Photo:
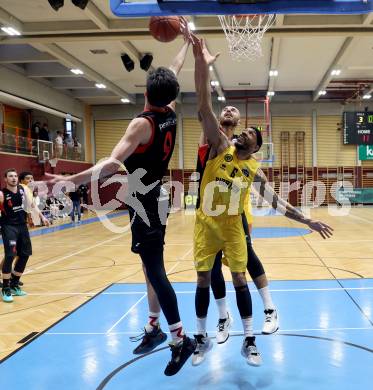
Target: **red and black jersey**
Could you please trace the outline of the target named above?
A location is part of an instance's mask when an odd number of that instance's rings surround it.
[[[17,225],[26,224],[27,220],[27,214],[25,210],[24,211],[25,192],[22,186],[19,185],[16,194],[6,188],[2,190],[4,197],[4,202],[1,208],[1,212],[0,225]]]
[[[176,137],[177,121],[175,112],[167,106],[163,112],[144,111],[136,117],[148,119],[152,126],[152,135],[148,143],[144,145],[140,145],[130,157],[123,162],[129,174],[133,172],[138,168],[142,168],[146,170],[145,176],[141,179],[144,184],[148,185],[162,179],[165,174],[174,149]]]

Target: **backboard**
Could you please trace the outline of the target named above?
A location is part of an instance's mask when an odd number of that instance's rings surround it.
[[[211,15],[242,14],[351,14],[365,14],[373,11],[373,0],[157,0],[110,0],[111,9],[114,15],[121,17],[138,17],[170,15]]]

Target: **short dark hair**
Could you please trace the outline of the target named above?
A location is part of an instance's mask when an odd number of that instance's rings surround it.
[[[14,168],[10,168],[6,170],[4,174],[5,179],[6,178],[8,174],[8,173],[13,172],[17,173],[17,170]]]
[[[32,177],[33,175],[32,173],[28,171],[23,171],[25,172],[21,172],[19,175],[19,181],[23,181],[26,177],[27,176],[31,175]]]
[[[180,87],[176,76],[173,71],[167,68],[163,67],[158,67],[158,68],[150,72],[147,77],[146,88],[148,102],[152,105],[158,107],[162,107],[166,106],[174,100],[175,100],[178,95]]]
[[[257,127],[252,127],[252,129],[254,129],[256,133],[258,149],[257,150],[258,152],[261,147],[263,143],[263,140],[261,132],[259,128]]]

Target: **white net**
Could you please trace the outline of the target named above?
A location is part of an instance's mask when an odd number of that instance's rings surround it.
[[[218,16],[228,42],[229,52],[233,60],[239,61],[248,60],[252,61],[262,56],[262,40],[265,33],[268,29],[275,21],[275,15],[273,14],[264,15],[260,14],[254,14],[250,15],[224,15]]]

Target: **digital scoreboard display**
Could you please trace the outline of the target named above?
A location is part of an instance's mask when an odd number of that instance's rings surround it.
[[[344,144],[367,145],[373,145],[373,112],[363,111],[358,112],[344,112],[344,127],[343,142]]]

